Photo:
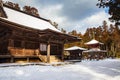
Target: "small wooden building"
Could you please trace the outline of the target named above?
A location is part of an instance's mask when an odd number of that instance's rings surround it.
[[[83,51],[84,56],[90,59],[90,60],[93,59],[101,59],[105,57],[106,57],[107,50],[106,52],[106,50],[102,50],[101,51],[100,46],[104,44],[94,39],[92,39],[92,40],[84,44],[87,45],[90,49],[86,51]],[[86,52],[87,55],[85,55]]]
[[[54,27],[55,24],[51,23],[51,21],[43,18],[39,16],[37,10],[32,7],[24,7],[23,11],[21,10],[18,4],[14,4],[10,2],[4,3],[0,0],[0,62],[18,62],[22,61],[27,62],[37,62],[35,61],[49,62],[63,60],[64,58],[63,53],[64,49],[64,45],[65,43],[69,43],[77,41],[80,41],[81,39],[74,36],[73,36],[66,34],[63,33]]]
[[[87,49],[76,46],[72,46],[74,47],[70,47],[64,50],[67,51],[71,54],[68,55],[68,60],[81,60],[82,58],[82,52],[87,50]]]

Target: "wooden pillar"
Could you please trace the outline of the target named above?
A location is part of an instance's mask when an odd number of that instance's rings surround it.
[[[14,40],[13,39],[9,39],[8,42],[8,53],[11,54],[12,54],[11,49],[12,48],[14,47]],[[11,60],[12,60],[12,59],[11,58]]]
[[[27,57],[27,62],[29,62],[29,57]]]
[[[64,42],[62,45],[62,50],[61,48],[62,52],[62,61],[64,61]]]
[[[50,43],[48,43],[47,48],[47,63],[50,63]]]
[[[22,40],[21,45],[23,49],[22,50],[23,54],[25,54],[25,41],[23,41]]]
[[[13,63],[14,61],[14,57],[11,57],[11,58],[10,62]]]

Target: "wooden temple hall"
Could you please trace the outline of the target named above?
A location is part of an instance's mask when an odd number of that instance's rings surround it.
[[[58,26],[55,23],[41,17],[40,16],[37,9],[33,7],[28,6],[24,6],[22,10],[20,8],[18,4],[10,2],[4,2],[0,0],[0,62],[2,63],[9,62],[7,63],[14,62],[51,62],[64,60],[63,52],[64,50],[64,44],[73,42],[80,41],[81,39],[74,36],[62,33],[62,32],[55,28],[55,26]]]

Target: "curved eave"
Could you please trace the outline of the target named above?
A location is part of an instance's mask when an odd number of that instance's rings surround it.
[[[108,52],[104,50],[96,51],[91,51],[87,50],[89,51],[82,51],[85,53],[105,53]]]
[[[64,38],[61,40],[64,40],[64,43],[69,43],[82,41],[80,40],[82,39],[75,36],[70,35],[60,32],[55,31],[50,29],[47,29],[42,31],[39,33],[47,34],[49,32],[53,34],[56,34],[56,37],[59,36],[58,38]]]

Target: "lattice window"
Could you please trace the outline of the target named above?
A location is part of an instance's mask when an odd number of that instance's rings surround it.
[[[40,45],[40,51],[47,51],[47,45],[42,43]]]

